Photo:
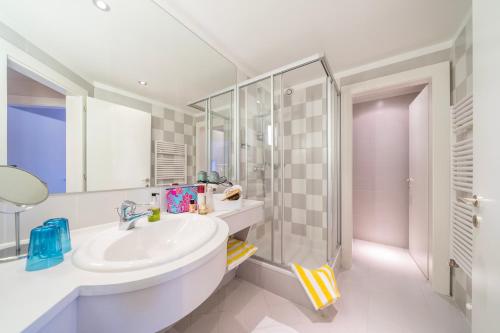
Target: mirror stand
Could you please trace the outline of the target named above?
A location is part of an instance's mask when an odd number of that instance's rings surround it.
[[[0,250],[0,263],[3,263],[25,258],[27,256],[28,244],[21,244],[20,237],[20,216],[21,212],[14,212],[15,220],[15,245]]]
[[[15,242],[16,240],[15,248],[15,252],[16,256],[22,255],[21,254],[20,233],[20,212],[16,212],[15,215]]]

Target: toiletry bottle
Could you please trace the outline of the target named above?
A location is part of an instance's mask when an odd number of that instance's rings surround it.
[[[215,187],[208,185],[207,188],[207,192],[205,193],[206,199],[207,212],[210,213],[214,211],[214,198],[213,194],[215,190]]]
[[[193,198],[191,201],[190,199],[189,212],[192,213],[196,213],[197,209],[196,201]]]
[[[198,213],[201,215],[205,215],[209,212],[208,211],[206,203],[206,192],[205,194],[206,189],[206,185],[202,185],[198,186]]]
[[[152,193],[151,196],[152,196],[150,206],[151,204],[151,208],[150,208],[153,214],[152,215],[148,217],[148,221],[151,222],[155,222],[160,220],[160,208],[159,197],[159,193]]]

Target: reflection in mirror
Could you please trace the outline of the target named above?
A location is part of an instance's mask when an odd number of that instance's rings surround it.
[[[207,142],[207,132],[206,128],[207,123],[206,114],[208,107],[208,98],[198,103],[191,105],[193,107],[198,110],[202,111],[203,113],[195,118],[195,126],[196,148],[195,159],[196,171],[196,175],[200,171],[207,171],[207,153],[208,149]]]
[[[217,171],[222,176],[232,179],[232,151],[233,147],[232,143],[233,139],[233,90],[229,91],[213,97],[210,100],[210,157],[210,171]]]
[[[87,151],[86,158],[87,190],[92,191],[146,187],[150,185],[150,170],[151,114],[146,112],[93,98],[87,98],[87,134],[86,147]]]
[[[71,178],[72,169],[67,169],[66,156],[67,149],[66,145],[67,137],[71,137],[72,126],[82,126],[67,118],[67,112],[65,102],[66,96],[60,92],[40,82],[9,67],[7,73],[7,164],[21,168],[41,178],[47,183],[50,193],[65,193],[67,189],[67,173]],[[29,73],[32,77],[36,77],[33,73]]]
[[[9,145],[6,139],[0,136],[0,164],[16,164],[31,170],[49,184],[50,193],[78,192],[86,189],[94,191],[148,186],[146,179],[154,179],[151,157],[153,142],[157,140],[185,145],[187,154],[187,182],[194,181],[198,160],[207,160],[202,156],[206,151],[201,138],[197,140],[198,124],[206,111],[187,106],[192,102],[235,84],[236,78],[235,66],[169,14],[158,1],[130,0],[126,1],[108,0],[109,11],[99,10],[91,0],[55,0],[40,2],[29,0],[4,0],[0,4],[0,79],[21,74],[47,87],[41,88],[38,84],[37,92],[44,90],[47,96],[36,96],[46,101],[59,101],[56,105],[41,105],[52,110],[28,108],[24,104],[12,103],[16,110],[0,109],[0,127],[6,126],[3,122],[8,119],[27,126],[36,122],[37,130],[58,127],[40,141],[20,130],[9,130],[18,136],[16,140],[32,143],[30,152],[26,152],[22,145]],[[85,125],[90,116],[84,112],[88,105],[88,97],[125,108],[120,111],[124,116],[128,112],[142,112],[150,115],[149,143],[141,142],[141,148],[131,146],[127,153],[128,165],[113,166],[111,159],[96,166],[99,172],[88,172],[89,162],[84,155],[108,156],[103,151],[94,151],[99,145],[84,146],[90,138],[113,136],[120,145],[107,147],[114,151],[127,148],[126,141],[145,129],[123,127],[121,132],[107,133],[113,126],[99,125],[99,115],[90,127]],[[215,161],[216,168],[229,172],[228,155],[223,149]],[[108,182],[107,177],[94,176],[106,173],[104,168],[112,168],[120,173],[121,182]],[[135,159],[144,159],[144,150],[148,151],[147,161],[134,168]],[[225,141],[229,132],[217,125],[224,137]],[[168,181],[177,182],[186,178],[178,176]],[[21,116],[30,118],[30,122],[17,120]],[[20,160],[20,155],[33,158],[29,161]],[[9,65],[23,64],[23,70]],[[8,154],[13,154],[13,161],[8,160]],[[200,130],[201,135],[208,135],[207,131]],[[147,174],[142,173],[147,163]]]

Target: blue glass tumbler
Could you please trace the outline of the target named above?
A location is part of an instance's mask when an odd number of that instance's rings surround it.
[[[61,244],[63,253],[67,253],[67,252],[71,251],[72,247],[71,246],[71,242],[69,226],[68,219],[66,218],[54,218],[48,220],[43,223],[43,225],[53,225],[59,227],[60,229]]]
[[[46,226],[38,226],[31,230],[26,265],[26,271],[35,271],[45,269],[56,265],[62,262],[64,258],[61,245],[60,232],[60,228],[52,225]]]

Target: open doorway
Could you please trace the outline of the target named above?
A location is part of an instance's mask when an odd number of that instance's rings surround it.
[[[428,132],[429,95],[427,85],[414,85],[407,87],[380,91],[353,99],[353,237],[357,239],[408,249],[423,274],[428,278],[429,228],[429,183]]]
[[[67,192],[66,176],[66,96],[42,83],[10,67],[7,70],[7,164],[15,166],[32,173],[42,179],[47,185],[50,193],[63,193]]]
[[[379,96],[381,92],[423,85],[427,85],[429,94],[428,127],[428,166],[429,178],[428,201],[429,205],[428,216],[429,240],[428,251],[428,279],[433,290],[444,295],[448,295],[450,291],[450,269],[449,265],[450,253],[450,142],[450,67],[448,61],[421,67],[361,82],[343,86],[342,91],[341,145],[342,191],[341,206],[342,226],[341,230],[342,240],[342,266],[349,270],[353,265],[353,189],[353,105],[354,100],[372,95]],[[412,265],[417,271],[418,267]]]

